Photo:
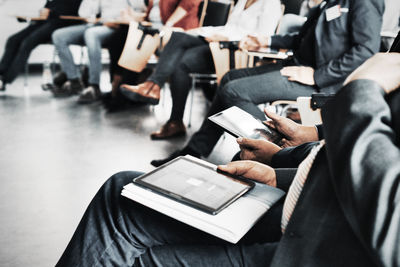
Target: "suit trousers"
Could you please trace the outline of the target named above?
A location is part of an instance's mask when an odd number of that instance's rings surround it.
[[[18,74],[22,72],[32,50],[39,45],[51,41],[51,33],[55,30],[66,25],[65,23],[53,20],[50,20],[46,22],[31,22],[27,27],[8,38],[5,48],[3,56],[0,63],[0,74],[3,75],[3,79],[5,83],[10,83],[14,81]]]
[[[273,256],[277,243],[281,237],[280,222],[282,211],[282,200],[274,205],[244,237],[235,245],[210,235],[143,206],[120,195],[122,188],[140,174],[136,172],[122,172],[113,176],[102,186],[89,205],[72,238],[56,266],[134,266],[200,266],[268,266]]]
[[[199,37],[184,33],[178,32],[174,32],[171,37],[171,38],[161,54],[156,69],[149,79],[162,87],[169,77],[172,100],[173,103],[170,120],[177,121],[181,121],[183,118],[187,97],[191,87],[191,80],[190,73],[214,73],[214,66],[211,52],[208,43]]]
[[[282,61],[253,68],[249,68],[232,70],[225,74],[218,89],[207,116],[203,122],[201,127],[192,137],[187,145],[190,148],[203,156],[209,156],[224,131],[206,118],[228,108],[234,106],[241,108],[261,120],[265,120],[265,115],[257,105],[278,100],[295,100],[300,96],[310,96],[316,89],[315,87],[289,81],[280,74],[280,69],[285,66],[296,65],[291,59],[290,61]]]

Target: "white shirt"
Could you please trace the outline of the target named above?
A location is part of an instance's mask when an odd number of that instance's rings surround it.
[[[83,0],[81,4],[78,12],[81,17],[89,18],[93,18],[97,14],[101,13],[101,18],[106,19],[115,19],[121,16],[120,15],[122,10],[129,6],[127,0]]]
[[[258,0],[246,9],[245,7],[247,0],[239,0],[235,6],[225,26],[213,27],[202,27],[198,32],[199,35],[207,37],[216,34],[228,37],[230,41],[239,41],[249,34],[269,35],[273,35],[281,17],[281,5],[280,0]]]

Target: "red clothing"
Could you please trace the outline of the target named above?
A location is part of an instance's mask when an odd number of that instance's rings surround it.
[[[180,27],[186,30],[198,27],[199,22],[198,13],[198,8],[201,0],[160,0],[159,6],[160,6],[161,19],[164,25],[168,19],[179,5],[182,8],[188,12],[183,18],[173,25],[175,27]],[[148,16],[153,5],[153,1],[149,0],[149,3],[147,11],[147,16]]]

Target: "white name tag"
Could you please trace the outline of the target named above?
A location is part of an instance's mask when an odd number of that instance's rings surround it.
[[[325,11],[326,13],[326,19],[328,22],[337,18],[341,16],[341,10],[340,5],[337,5],[330,8],[329,8]]]

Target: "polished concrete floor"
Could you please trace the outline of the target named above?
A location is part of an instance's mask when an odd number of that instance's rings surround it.
[[[150,132],[159,128],[169,115],[171,103],[167,90],[164,96],[165,101],[154,108],[143,106],[119,113],[106,113],[100,104],[78,105],[75,98],[55,99],[47,92],[40,90],[41,72],[29,74],[28,86],[24,86],[23,77],[19,77],[13,84],[9,85],[6,92],[0,92],[0,266],[53,266],[63,251],[90,200],[103,182],[113,173],[123,170],[136,170],[147,171],[153,168],[148,163],[155,158],[162,158],[185,143],[188,137],[184,137],[173,141],[151,141],[149,137]],[[6,14],[15,14],[22,10],[29,11],[38,9],[45,1],[0,0],[0,50],[1,54],[7,36],[24,26],[17,23]],[[193,126],[189,131],[189,135],[198,128],[203,118],[206,107],[202,93],[198,90],[195,95]],[[49,52],[36,50],[30,60],[41,60],[49,56]],[[110,89],[106,70],[102,78],[102,90],[106,91]]]

